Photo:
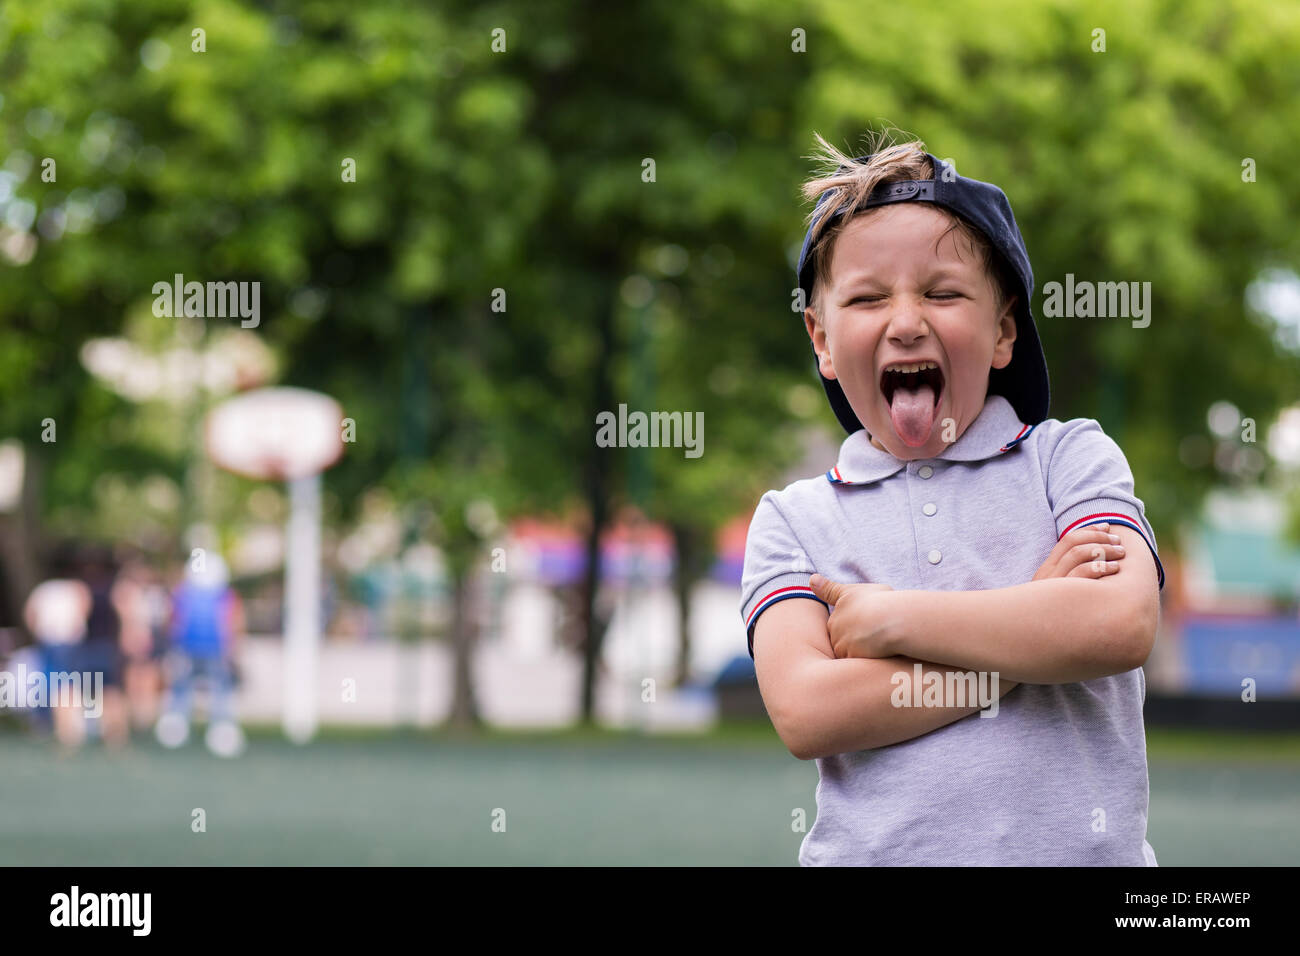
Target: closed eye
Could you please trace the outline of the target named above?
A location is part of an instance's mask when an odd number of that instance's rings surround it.
[[[861,303],[873,304],[883,300],[886,296],[872,295],[864,295],[855,297],[847,302],[845,306],[851,306]],[[949,301],[965,297],[962,293],[947,291],[942,292],[927,293],[928,297],[942,301]]]

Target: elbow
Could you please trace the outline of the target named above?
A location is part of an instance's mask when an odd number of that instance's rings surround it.
[[[786,745],[791,754],[801,761],[812,761],[824,756],[814,747],[805,744],[797,747]]]
[[[826,755],[821,752],[822,748],[818,747],[811,739],[807,737],[799,738],[798,744],[793,746],[787,743],[787,746],[793,756],[802,761],[811,761]]]
[[[793,756],[802,761],[811,761],[834,755],[838,750],[834,748],[824,735],[815,732],[811,732],[805,727],[801,733],[791,734],[786,745]]]
[[[789,752],[797,759],[803,761],[814,759],[815,755],[810,740],[807,736],[795,732],[787,726],[783,729],[778,728],[778,734]]]
[[[1130,645],[1130,654],[1127,669],[1132,670],[1143,667],[1149,658],[1154,645],[1154,630],[1142,632],[1135,636]]]
[[[794,757],[802,761],[815,759],[819,755],[813,741],[813,735],[808,733],[803,721],[799,717],[788,714],[769,711],[773,726],[785,747]]]
[[[1128,626],[1121,631],[1125,636],[1124,645],[1125,653],[1123,662],[1128,670],[1142,668],[1149,658],[1154,645],[1159,621],[1159,603],[1158,596],[1153,595],[1151,599],[1132,609],[1126,614],[1125,619]]]

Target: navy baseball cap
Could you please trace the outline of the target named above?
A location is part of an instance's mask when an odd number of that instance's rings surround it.
[[[1029,305],[1034,286],[1030,261],[1007,196],[996,185],[956,175],[954,170],[935,156],[925,153],[934,167],[934,180],[907,180],[882,184],[857,208],[862,209],[898,202],[930,202],[955,212],[984,234],[1019,282],[1015,312],[1017,331],[1011,362],[1003,369],[990,369],[988,393],[1004,395],[1024,424],[1035,425],[1047,418],[1050,394],[1047,364]],[[825,378],[817,371],[837,419],[849,434],[863,428],[837,381]],[[805,302],[810,302],[815,278],[812,253],[812,229],[811,225],[802,246],[797,268],[799,288],[803,290]],[[813,224],[817,221],[816,213],[836,192],[830,189],[821,196],[814,211]],[[856,157],[855,162],[869,161],[871,156]],[[846,209],[842,208],[832,218],[841,216]],[[823,237],[829,222],[820,229]]]

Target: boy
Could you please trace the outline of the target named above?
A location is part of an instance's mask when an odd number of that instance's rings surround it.
[[[1155,639],[1163,572],[1124,454],[1092,419],[1049,420],[1047,368],[1029,307],[1034,277],[1006,196],[995,186],[958,176],[915,141],[852,160],[818,138],[837,171],[805,184],[806,197],[819,195],[798,266],[805,321],[826,393],[848,436],[828,473],[762,495],[750,527],[742,583],[742,609],[761,692],[777,733],[797,757],[818,762],[817,819],[799,849],[802,865],[1157,865],[1145,838],[1148,788],[1142,708],[1146,689],[1141,669]],[[991,701],[965,692],[975,685],[992,689]]]

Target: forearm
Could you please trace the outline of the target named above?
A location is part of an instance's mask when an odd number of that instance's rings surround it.
[[[992,704],[991,711],[996,713],[997,701],[1017,684],[1006,680],[984,684],[985,699],[967,685],[946,676],[954,669],[901,656],[875,659],[853,658],[817,660],[807,663],[800,674],[795,713],[783,716],[797,757],[808,759],[887,746],[918,737],[979,711],[982,705]],[[924,695],[914,688],[917,663],[921,664],[921,686],[928,689]]]
[[[965,669],[999,672],[1003,680],[1044,684],[1084,681],[1131,670],[1143,662],[1136,657],[1146,633],[1154,634],[1156,612],[1139,611],[1115,599],[1094,580],[1059,578],[1031,582],[1007,588],[977,591],[897,591],[888,650]]]

